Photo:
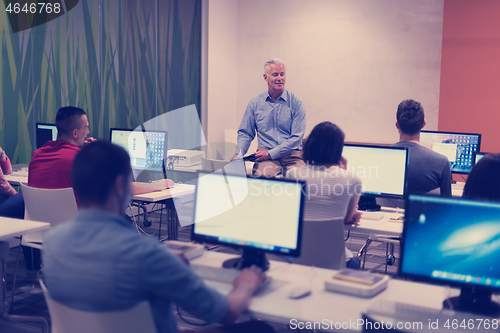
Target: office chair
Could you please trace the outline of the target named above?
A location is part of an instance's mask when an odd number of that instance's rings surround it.
[[[303,224],[301,252],[300,257],[292,259],[293,264],[298,264],[330,269],[340,269],[345,268],[346,263],[345,256],[344,225],[344,218],[338,218],[336,219],[304,219]]]
[[[56,189],[42,189],[30,187],[25,184],[21,184],[25,205],[25,220],[29,220],[41,222],[47,222],[51,224],[51,227],[74,219],[78,212],[75,196],[72,188]],[[20,245],[32,247],[32,269],[33,267],[33,248],[42,249],[44,232],[36,232],[22,235]],[[19,261],[19,253],[21,246],[19,246],[18,251],[11,298],[11,303],[13,304],[16,279]]]
[[[40,285],[43,290],[51,318],[52,328],[52,333],[121,333],[126,332],[135,333],[152,333],[157,332],[150,307],[149,302],[144,301],[129,309],[118,311],[96,312],[78,310],[66,306],[52,299],[43,281],[39,279]]]

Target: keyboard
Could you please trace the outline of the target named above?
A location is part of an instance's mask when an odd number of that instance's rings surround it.
[[[232,283],[235,278],[240,275],[240,270],[217,267],[199,265],[195,265],[191,264],[191,268],[201,277],[204,279],[217,281],[227,283]]]
[[[468,313],[445,309],[438,309],[425,307],[404,303],[386,300],[378,300],[371,304],[367,310],[367,314],[372,315],[377,315],[402,321],[421,322],[425,328],[429,328],[429,322],[434,323],[438,322],[438,326],[434,329],[447,330],[454,332],[497,332],[498,330],[492,330],[491,324],[495,322],[498,324],[498,318]]]
[[[241,271],[236,269],[208,266],[191,264],[191,268],[201,277],[204,279],[216,281],[224,283],[232,284],[235,278],[238,277]],[[266,278],[258,288],[255,293],[257,294],[267,289],[267,286],[271,283],[272,279],[269,275]]]
[[[384,217],[384,213],[383,212],[375,211],[360,211],[362,212],[361,219],[376,220],[380,220]]]

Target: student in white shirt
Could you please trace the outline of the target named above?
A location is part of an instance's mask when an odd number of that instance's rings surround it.
[[[303,156],[306,166],[290,169],[285,176],[290,178],[307,180],[307,199],[305,209],[305,218],[316,219],[339,218],[343,217],[346,224],[355,224],[359,222],[362,213],[356,211],[361,191],[361,180],[352,172],[346,170],[346,161],[342,156],[345,135],[341,129],[331,122],[323,122],[315,126],[306,140],[303,150]],[[359,261],[346,247],[346,255],[347,267],[359,268]]]

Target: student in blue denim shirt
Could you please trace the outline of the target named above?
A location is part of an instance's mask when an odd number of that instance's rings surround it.
[[[129,155],[122,148],[102,140],[86,145],[76,156],[72,171],[72,182],[80,203],[80,210],[76,219],[49,230],[44,239],[43,261],[45,278],[49,294],[55,300],[71,308],[92,311],[107,311],[127,309],[143,301],[149,301],[158,332],[177,332],[172,306],[176,304],[196,317],[209,322],[230,323],[247,308],[254,292],[266,277],[261,271],[248,269],[244,270],[233,284],[233,289],[227,297],[207,286],[186,263],[152,238],[140,236],[128,219],[123,217],[131,198],[132,190],[131,184],[132,174]],[[234,332],[223,327],[219,332]]]

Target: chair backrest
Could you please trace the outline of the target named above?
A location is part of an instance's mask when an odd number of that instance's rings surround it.
[[[40,280],[40,284],[43,290],[51,318],[52,328],[52,333],[121,333],[125,332],[130,333],[150,333],[157,332],[150,307],[149,302],[145,301],[138,304],[132,308],[120,311],[96,312],[84,311],[70,308],[52,299],[49,294],[42,280]]]
[[[30,220],[49,223],[53,226],[65,222],[69,221],[75,218],[78,212],[75,196],[72,188],[56,189],[43,189],[30,187],[24,184],[21,184],[22,191],[25,204],[25,220]],[[23,242],[42,242],[44,232],[37,232],[23,235]]]
[[[302,237],[302,243],[301,256],[292,260],[292,263],[331,269],[338,269],[345,268],[345,252],[344,229],[344,218],[317,220],[309,219],[304,219]]]

